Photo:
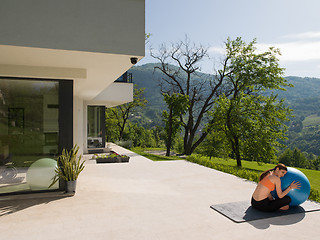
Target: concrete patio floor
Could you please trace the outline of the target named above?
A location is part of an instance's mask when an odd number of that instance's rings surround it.
[[[65,239],[89,240],[94,239],[138,240],[171,239],[193,239],[197,240],[218,239],[292,239],[319,239],[320,233],[320,212],[312,212],[279,217],[242,223],[236,223],[209,208],[211,204],[215,204],[249,200],[256,184],[225,173],[224,173],[182,160],[172,161],[154,162],[118,146],[112,145],[114,151],[131,156],[130,163],[96,164],[94,160],[88,160],[84,171],[78,179],[77,193],[72,197],[52,197],[20,200],[12,201],[6,205],[7,213],[0,215],[0,238],[5,240],[18,239],[28,240]],[[87,154],[86,159],[92,157]]]

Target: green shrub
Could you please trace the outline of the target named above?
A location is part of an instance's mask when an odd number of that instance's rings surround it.
[[[311,189],[309,199],[315,201],[320,202],[320,195],[319,191],[315,190],[312,188]]]

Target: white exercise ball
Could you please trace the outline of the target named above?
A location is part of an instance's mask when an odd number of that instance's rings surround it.
[[[29,185],[30,189],[34,191],[41,190],[48,190],[51,183],[55,175],[55,170],[57,166],[57,161],[53,159],[47,158],[43,158],[34,162],[29,168],[27,172],[27,182]],[[58,182],[57,182],[49,189],[56,189],[59,187]]]

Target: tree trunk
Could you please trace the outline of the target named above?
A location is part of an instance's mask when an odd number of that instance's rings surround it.
[[[126,120],[124,120],[122,126],[120,128],[119,141],[121,141],[123,136],[125,126],[126,122]]]
[[[168,138],[166,146],[166,156],[170,156],[170,153],[172,141],[172,133],[173,132],[169,131],[168,136]]]
[[[234,138],[235,142],[234,140],[235,149],[234,150],[236,158],[237,164],[238,167],[242,167],[241,158],[239,146],[239,141],[238,137],[235,136]]]
[[[239,152],[236,152],[236,155],[237,167],[242,167],[241,158],[241,157]]]
[[[185,150],[184,154],[187,155],[191,155],[192,153],[191,147],[188,145],[185,149]]]
[[[189,136],[189,137],[186,142],[186,144],[184,148],[184,154],[187,155],[191,155],[193,151],[192,150],[192,145],[193,137]]]
[[[171,146],[167,145],[166,150],[166,156],[170,156],[170,147]]]
[[[170,109],[168,123],[168,137],[166,147],[166,156],[170,156],[170,152],[172,141],[172,117],[173,113],[172,109]]]

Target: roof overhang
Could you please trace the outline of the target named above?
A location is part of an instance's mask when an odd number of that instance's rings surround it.
[[[87,101],[99,100],[99,94],[105,95],[102,92],[126,71],[132,67],[130,57],[136,57],[138,61],[144,57],[120,54],[115,54],[91,52],[50,49],[4,45],[0,45],[0,76],[17,77],[41,78],[74,80],[74,95]]]

